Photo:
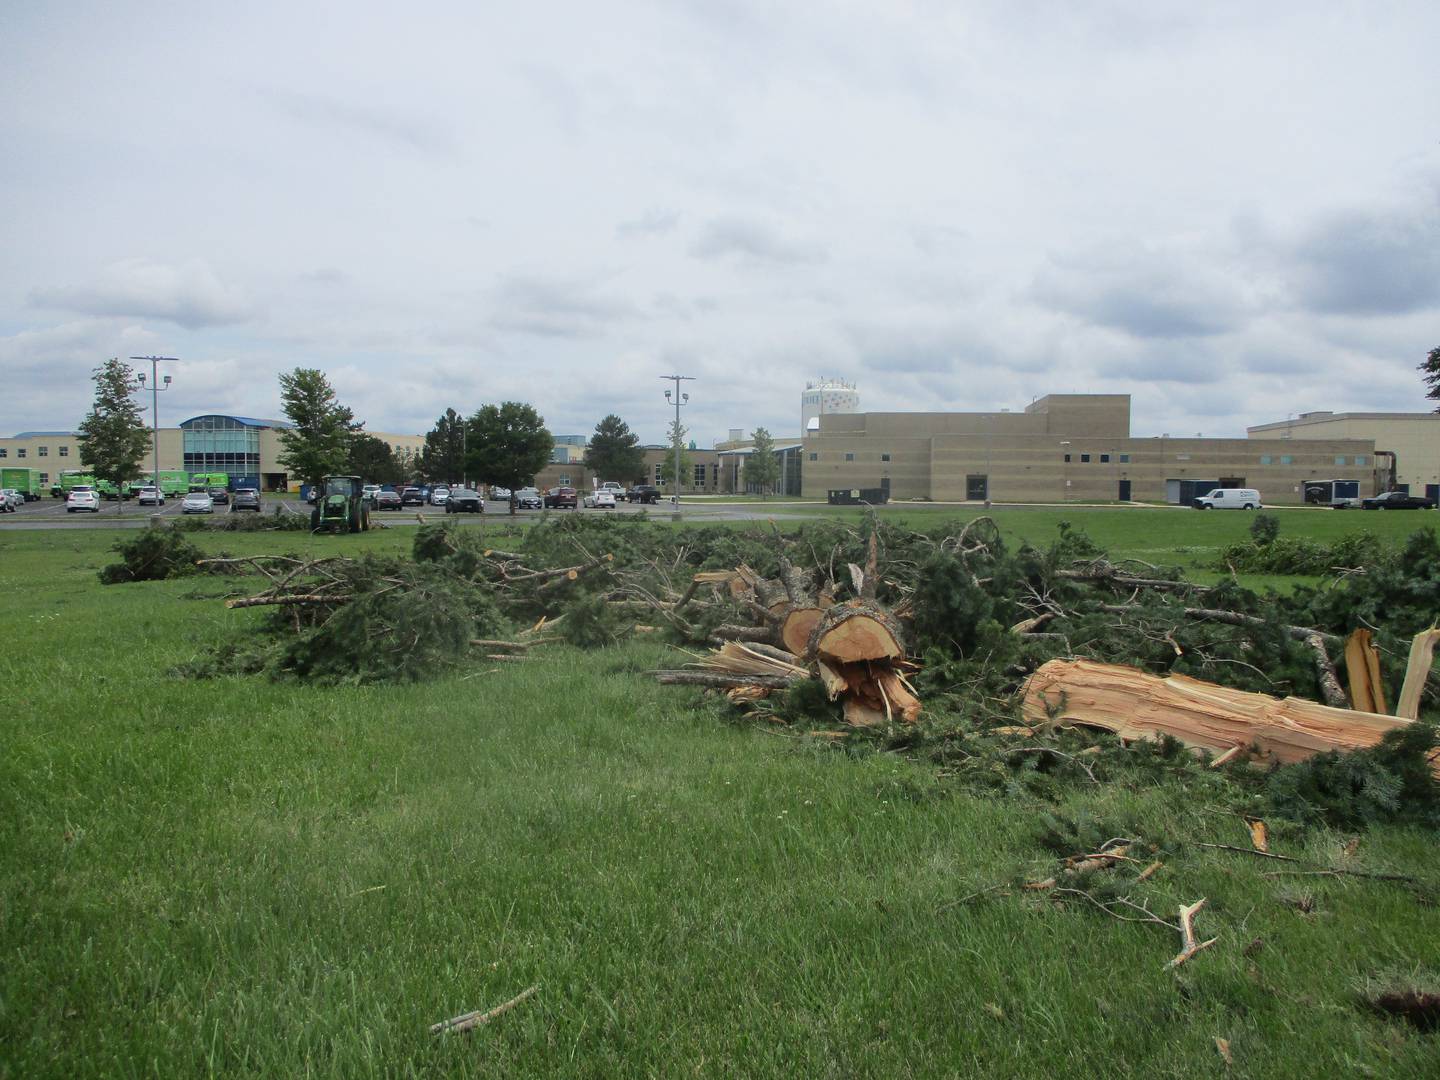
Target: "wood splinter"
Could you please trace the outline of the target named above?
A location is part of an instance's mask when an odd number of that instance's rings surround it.
[[[513,998],[487,1011],[472,1011],[432,1025],[429,1030],[432,1035],[448,1032],[463,1032],[487,1024],[507,1012],[538,992],[540,986],[536,984],[528,988]]]
[[[1197,940],[1194,927],[1195,916],[1206,906],[1207,899],[1203,898],[1193,904],[1179,907],[1180,929],[1182,937],[1182,951],[1166,964],[1164,970],[1170,970],[1182,965],[1198,953],[1216,944],[1218,937],[1201,942]]]

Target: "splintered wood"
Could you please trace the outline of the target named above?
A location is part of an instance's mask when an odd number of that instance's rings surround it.
[[[1077,725],[1108,730],[1127,740],[1170,736],[1190,747],[1225,755],[1245,754],[1287,765],[1326,751],[1349,752],[1375,746],[1387,732],[1410,723],[1408,718],[1332,707],[1297,698],[1276,699],[1262,694],[1240,691],[1180,675],[1153,676],[1130,667],[1080,660],[1050,660],[1026,681],[1022,705],[1024,718],[1036,728]],[[1440,780],[1440,759],[1432,757],[1432,770]]]

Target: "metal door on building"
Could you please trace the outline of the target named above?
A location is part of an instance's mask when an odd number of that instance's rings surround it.
[[[1123,479],[1118,481],[1118,499],[1121,501],[1131,501],[1131,481],[1127,479]]]
[[[988,476],[982,475],[969,475],[966,480],[967,490],[966,497],[967,501],[985,501],[988,497]]]

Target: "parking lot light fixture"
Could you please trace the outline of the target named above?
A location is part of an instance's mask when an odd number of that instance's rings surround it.
[[[675,414],[674,483],[674,505],[678,508],[681,483],[681,450],[680,407],[689,403],[689,394],[681,392],[680,385],[682,381],[694,381],[694,377],[679,375],[661,376],[661,379],[675,382],[674,390],[665,390],[666,401],[674,400]]]
[[[152,392],[152,414],[154,466],[153,483],[157,491],[157,501],[160,490],[159,473],[158,406],[158,393],[171,388],[172,376],[167,373],[163,378],[163,387],[159,385],[158,363],[162,361],[171,362],[178,362],[178,358],[154,356],[130,356],[134,360],[148,360],[153,365],[149,382]],[[143,372],[137,376],[142,389],[146,383],[146,378]]]

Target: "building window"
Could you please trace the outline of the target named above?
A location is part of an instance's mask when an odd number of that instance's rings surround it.
[[[560,475],[558,478],[558,486],[570,486],[570,479],[569,475]]]
[[[662,480],[662,471],[663,465],[657,462],[654,466],[654,483],[658,486]]]
[[[27,455],[27,451],[25,447],[17,448],[17,458],[25,458]]]
[[[808,456],[808,460],[812,461],[818,461],[818,452],[811,452]]]
[[[1088,453],[1082,453],[1080,456],[1081,463],[1089,463],[1091,460],[1091,455]]]
[[[61,445],[58,449],[58,453],[60,457],[69,457],[69,445]]]
[[[8,456],[8,449],[6,448],[0,447],[0,459],[7,458]]]
[[[1292,455],[1282,455],[1280,458],[1280,465],[1292,465],[1294,460]]]
[[[1073,456],[1069,453],[1064,453],[1063,458],[1064,462],[1067,463],[1071,462]]]
[[[1119,456],[1119,463],[1129,463],[1131,459],[1130,454],[1126,453],[1120,453]]]
[[[1100,456],[1100,463],[1109,463],[1111,459],[1111,455],[1107,453],[1102,453]]]
[[[843,459],[847,462],[852,462],[855,460],[855,456],[853,452],[846,452]]]
[[[1261,465],[1271,465],[1273,461],[1272,455],[1261,455],[1259,461]]]
[[[37,457],[48,457],[49,447],[46,445],[39,445]]]
[[[706,486],[706,466],[703,464],[698,464],[693,467],[693,486],[699,488]]]
[[[1353,460],[1353,464],[1357,466],[1365,466],[1367,463],[1367,457],[1364,455],[1356,455]]]
[[[881,453],[881,462],[891,462],[891,455],[888,453]]]
[[[1347,463],[1347,459],[1345,455],[1337,455],[1335,458],[1335,464],[1339,466],[1343,466]]]
[[[49,473],[41,472],[39,482],[41,486],[45,486],[49,484]]]

